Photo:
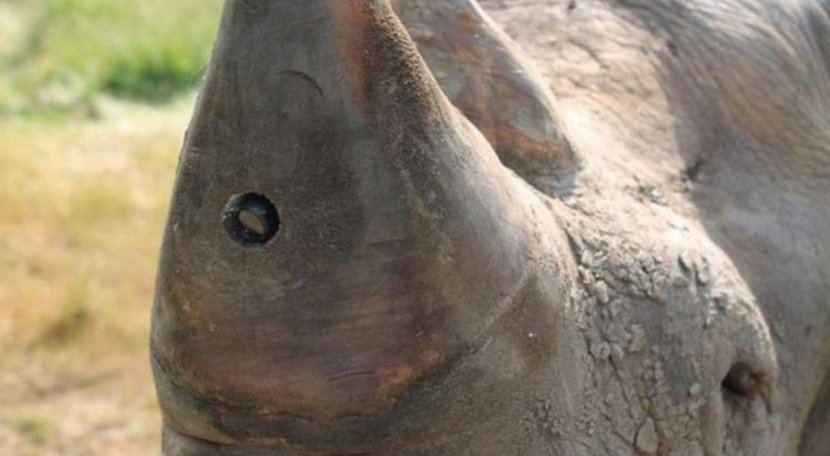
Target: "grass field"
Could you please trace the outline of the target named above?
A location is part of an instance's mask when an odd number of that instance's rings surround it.
[[[221,7],[221,0],[0,0],[0,367],[0,455],[158,455],[159,419],[148,365],[146,344],[157,254],[180,144],[193,101],[193,91],[204,69]]]
[[[117,0],[0,0],[0,113],[28,114],[46,111],[63,111],[73,113],[88,111],[98,95],[102,93],[149,102],[164,102],[174,95],[192,88],[199,80],[209,54],[221,7],[221,0]]]

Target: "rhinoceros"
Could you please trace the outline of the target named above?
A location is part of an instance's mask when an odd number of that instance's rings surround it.
[[[163,452],[168,456],[265,456],[334,455],[411,456],[675,455],[817,456],[830,454],[830,4],[823,0],[227,0],[213,57],[184,144],[161,257],[151,339],[151,358],[163,419]]]

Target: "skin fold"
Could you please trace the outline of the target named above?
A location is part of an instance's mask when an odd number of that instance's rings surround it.
[[[209,72],[185,141],[160,263],[151,342],[152,364],[164,416],[164,455],[418,455],[821,455],[826,450],[830,411],[830,105],[830,7],[814,0],[716,1],[506,0],[458,1],[228,0]]]

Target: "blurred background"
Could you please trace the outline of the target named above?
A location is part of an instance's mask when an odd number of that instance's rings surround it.
[[[178,153],[198,85],[204,73],[221,11],[222,0],[0,0],[0,455],[144,455],[159,454],[159,419],[149,367],[147,343],[156,261]]]

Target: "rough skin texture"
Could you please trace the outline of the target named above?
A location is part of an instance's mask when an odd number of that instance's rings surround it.
[[[153,363],[165,418],[165,455],[348,455],[421,456],[674,455],[819,456],[827,453],[830,407],[830,5],[813,0],[481,0],[481,5],[515,42],[495,31],[478,42],[462,32],[447,39],[487,44],[475,54],[499,53],[485,79],[451,63],[453,46],[429,46],[429,23],[403,14],[427,62],[439,62],[445,75],[434,78],[386,1],[307,0],[229,0],[213,63],[186,141],[162,257],[152,339]],[[230,241],[218,220],[229,197],[252,190],[272,198],[283,216],[283,231],[270,243],[254,249]],[[516,120],[515,99],[499,115],[479,116],[507,87],[554,94],[539,102],[554,124],[547,154],[499,131],[536,135],[537,127]],[[574,187],[534,181],[527,156],[580,176]],[[470,0],[452,0],[430,12],[461,11],[479,11]],[[515,79],[504,69],[521,67],[533,76]],[[476,105],[460,94],[473,92],[489,103]]]
[[[818,396],[827,380],[830,255],[830,91],[830,25],[827,4],[813,1],[637,1],[515,2],[490,0],[482,2],[515,39],[541,64],[561,102],[559,109],[568,118],[573,140],[591,161],[582,184],[586,194],[596,192],[609,202],[641,191],[646,199],[699,226],[694,230],[709,237],[727,254],[748,285],[773,333],[781,375],[769,428],[776,435],[763,450],[742,449],[744,454],[824,454],[828,402]]]

